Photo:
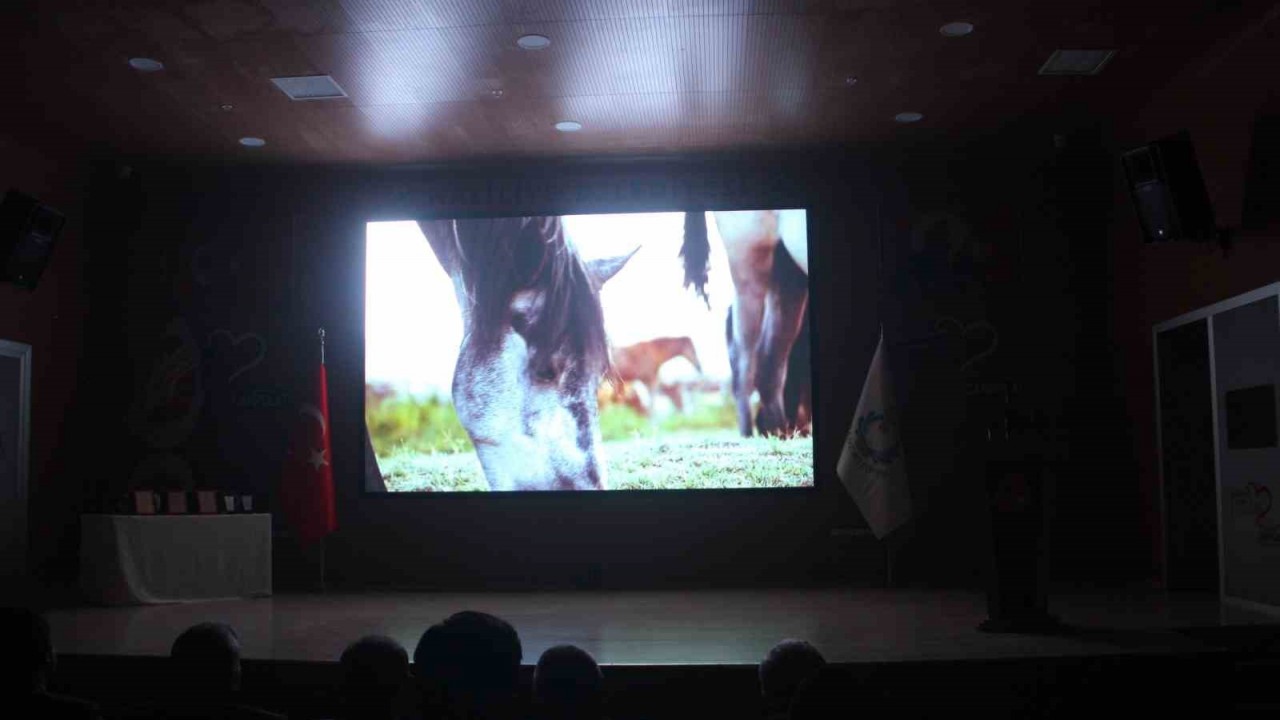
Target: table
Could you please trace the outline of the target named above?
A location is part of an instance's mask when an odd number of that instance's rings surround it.
[[[270,514],[187,515],[87,515],[82,516],[80,586],[89,601],[113,605],[152,604],[272,595],[272,539]]]

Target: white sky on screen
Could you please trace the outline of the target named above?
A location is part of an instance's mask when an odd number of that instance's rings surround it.
[[[683,236],[683,212],[564,216],[566,236],[586,259],[619,255],[640,247],[627,266],[604,286],[601,297],[607,333],[613,346],[623,346],[655,337],[687,335],[692,338],[707,378],[727,379],[730,373],[724,336],[725,319],[733,295],[725,254],[713,222],[708,222],[711,243],[710,309],[689,289],[683,288],[683,269],[679,254]],[[452,284],[414,221],[368,223],[366,253],[366,382],[392,385],[399,392],[448,397],[463,327]],[[686,370],[673,362],[664,372]]]

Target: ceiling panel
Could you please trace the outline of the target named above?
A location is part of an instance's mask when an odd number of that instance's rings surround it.
[[[262,159],[283,162],[389,163],[477,157],[650,152],[889,142],[927,133],[955,133],[995,128],[1030,113],[1117,112],[1132,106],[1208,48],[1266,17],[1276,0],[1243,0],[1166,4],[1156,13],[1145,3],[1086,0],[1056,3],[1003,0],[322,0],[50,0],[0,4],[0,61],[16,71],[1,124],[11,132],[59,133],[124,153]],[[1117,56],[1100,76],[1085,78],[1039,77],[1038,66],[1055,47],[1117,48]],[[332,74],[350,96],[339,101],[291,102],[269,82],[273,76]],[[942,38],[937,27],[950,20],[968,20],[978,28],[969,38]],[[137,74],[125,62],[136,56],[155,57],[167,65],[161,73]],[[544,34],[553,41],[545,51],[523,51],[514,42],[525,33]],[[893,123],[893,115],[906,109],[925,113],[925,121],[909,127]],[[269,145],[253,152],[235,143],[245,134],[265,137]],[[552,125],[568,118],[584,123],[579,133],[558,133]]]

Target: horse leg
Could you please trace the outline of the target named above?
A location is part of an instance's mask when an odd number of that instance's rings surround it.
[[[757,353],[765,307],[765,295],[740,292],[735,300],[732,312],[729,342],[729,352],[732,369],[733,389],[740,433],[744,438],[753,435],[753,417],[751,405],[752,392],[756,389]]]
[[[770,285],[765,301],[766,308],[760,345],[757,387],[760,393],[761,406],[756,422],[757,429],[764,435],[788,434],[791,429],[783,399],[790,353],[800,332],[808,298],[807,277],[786,252],[781,243],[777,248]]]

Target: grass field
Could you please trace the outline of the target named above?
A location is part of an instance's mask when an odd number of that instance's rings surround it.
[[[732,403],[718,393],[693,396],[685,413],[670,413],[653,422],[625,405],[606,405],[600,409],[600,428],[608,470],[608,489],[755,488],[760,487],[800,487],[813,485],[813,442],[808,438],[741,438],[737,432]],[[448,400],[397,396],[386,388],[365,387],[365,413],[379,466],[389,492],[435,492],[488,491],[489,487],[467,434]]]
[[[604,450],[609,476],[608,485],[611,490],[698,489],[725,488],[799,487],[812,485],[812,443],[810,438],[741,438],[732,430],[688,431],[604,443]],[[403,450],[379,462],[389,491],[487,491],[488,487],[475,453],[424,453]]]
[[[787,487],[812,485],[812,439],[741,438],[736,431],[733,405],[715,393],[695,397],[687,413],[671,413],[655,423],[624,405],[606,405],[601,409],[600,423],[610,490]],[[421,400],[397,396],[377,388],[366,389],[366,415],[379,466],[389,491],[488,491],[488,487],[475,452],[450,403],[437,399]]]

